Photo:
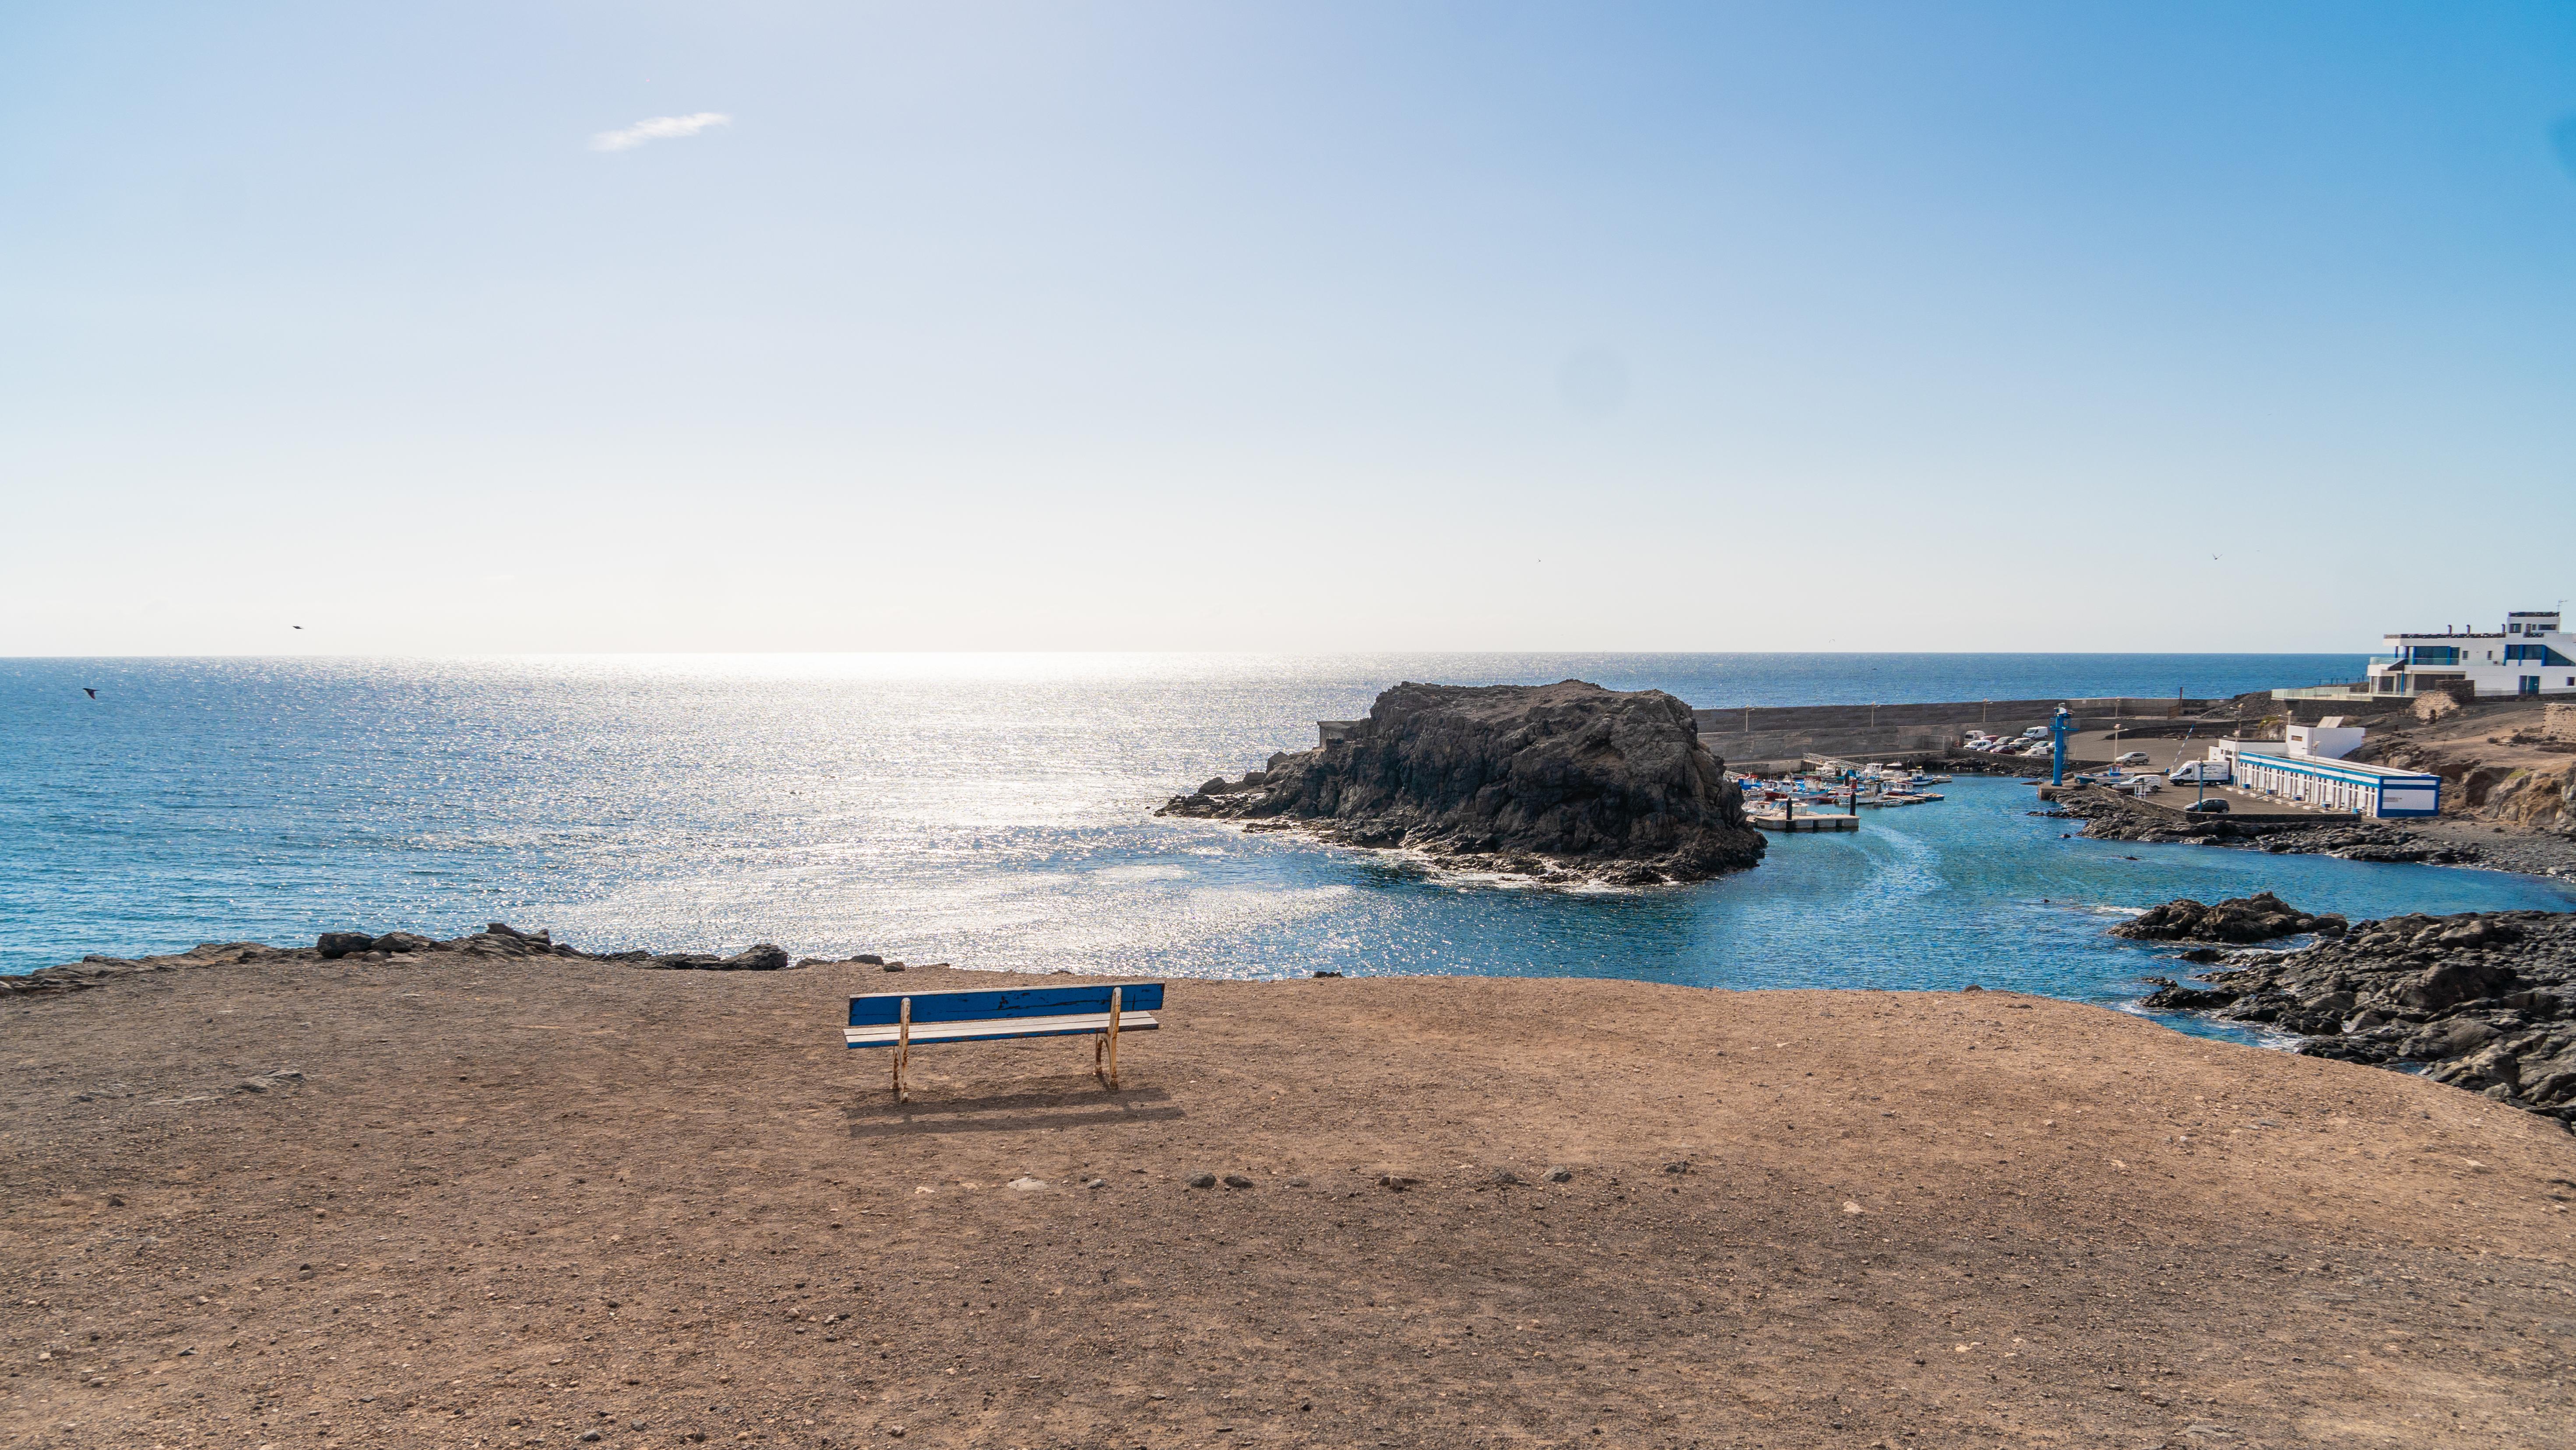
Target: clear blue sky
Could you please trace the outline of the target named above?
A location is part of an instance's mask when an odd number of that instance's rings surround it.
[[[446,3],[436,5],[23,3],[0,23],[0,654],[809,649],[2369,649],[2382,628],[2493,622],[2576,590],[2576,5],[2555,4],[967,5]]]

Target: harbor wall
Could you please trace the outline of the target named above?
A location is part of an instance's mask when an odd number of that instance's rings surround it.
[[[2206,715],[2233,704],[2235,698],[2147,697],[2058,697],[2012,700],[1841,705],[1694,708],[1693,719],[1702,743],[1732,767],[1772,764],[1792,766],[1809,757],[1915,762],[1957,750],[1970,728],[2011,735],[2050,722],[2061,705],[2068,708],[2079,731],[2106,730],[2115,725],[2149,734],[2158,723],[2195,721],[2206,730]],[[1319,742],[1328,745],[1350,738],[1366,721],[1317,721]],[[2297,718],[2313,712],[2274,705],[2271,710]]]
[[[2229,702],[2223,700],[2167,697],[2046,698],[2042,699],[1854,705],[1712,708],[1692,711],[1702,743],[1734,769],[1762,765],[1788,765],[1812,757],[1901,762],[1918,761],[1957,749],[1971,728],[2012,735],[2050,722],[2061,705],[2068,707],[2078,730],[2106,730],[2116,723],[2131,726],[2197,716]]]
[[[2197,714],[2227,704],[2227,700],[2166,697],[2051,698],[2043,699],[1850,705],[1694,708],[1694,718],[1702,735],[1790,731],[1861,730],[1948,726],[1955,737],[1973,726],[1996,734],[2048,723],[2062,704],[2080,719],[2145,719]]]
[[[1959,745],[1960,732],[1918,726],[1891,730],[1867,731],[1773,731],[1727,734],[1701,733],[1699,741],[1732,770],[1761,765],[1791,766],[1808,757],[1897,762],[1925,759],[1945,754]]]

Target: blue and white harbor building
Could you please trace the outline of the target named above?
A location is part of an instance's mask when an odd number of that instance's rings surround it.
[[[2481,696],[2576,694],[2576,636],[2563,632],[2560,611],[2512,611],[2500,631],[2494,633],[2447,629],[2441,632],[2391,633],[2383,639],[2388,653],[2371,658],[2367,691],[2372,694],[2406,696],[2450,687],[2448,682],[2465,681]]]
[[[2439,814],[2441,778],[2433,774],[2366,763],[2276,754],[2257,746],[2239,750],[2234,775],[2239,789],[2266,794],[2324,811],[2347,812],[2370,818],[2432,817]]]
[[[2225,763],[2236,788],[2323,811],[2349,813],[2370,818],[2430,817],[2439,814],[2442,779],[2438,774],[2340,759],[2361,742],[2362,729],[2343,725],[2342,717],[2329,717],[2320,727],[2289,726],[2281,743],[2225,739],[2210,747],[2209,760]]]

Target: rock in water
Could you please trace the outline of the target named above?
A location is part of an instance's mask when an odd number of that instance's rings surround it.
[[[2302,1036],[2300,1053],[2413,1071],[2561,1121],[2576,1131],[2576,913],[2508,911],[2439,917],[2412,915],[2356,923],[2346,932],[2297,951],[2230,954],[2228,968],[2200,974],[2212,985],[2198,989],[2160,978],[2147,1006],[2196,1011]]]
[[[1472,867],[1546,875],[1550,861],[1627,884],[1697,880],[1757,864],[1766,842],[1745,820],[1740,789],[1723,778],[1723,763],[1700,744],[1689,706],[1660,691],[1616,692],[1571,679],[1555,685],[1471,687],[1405,683],[1384,692],[1346,739],[1273,761],[1240,782],[1217,781],[1167,803],[1157,814],[1293,824],[1345,845],[1413,848]]]
[[[2178,899],[2151,909],[2132,921],[2110,928],[2110,935],[2135,939],[2177,941],[2208,941],[2244,944],[2311,932],[2329,936],[2341,935],[2347,928],[2346,919],[2338,915],[2311,915],[2298,911],[2267,890],[2251,897],[2227,899],[2210,906],[2189,898]]]

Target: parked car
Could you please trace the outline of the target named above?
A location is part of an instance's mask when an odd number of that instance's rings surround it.
[[[2226,799],[2212,798],[2198,801],[2183,808],[2186,813],[2210,815],[2230,813],[2231,807]]]
[[[2122,766],[2142,766],[2149,763],[2149,756],[2143,751],[2133,751],[2119,754],[2113,763]]]
[[[2132,795],[2143,796],[2160,791],[2164,785],[2163,779],[2150,774],[2136,777],[2128,784]]]

